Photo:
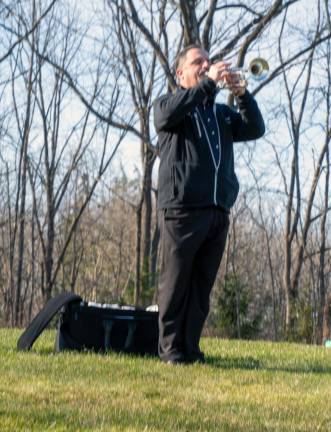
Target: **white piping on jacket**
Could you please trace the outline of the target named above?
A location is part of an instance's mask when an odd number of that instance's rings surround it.
[[[198,116],[196,111],[195,113],[194,111],[194,115],[196,122],[197,125],[199,136],[200,139],[202,136],[200,127],[199,122]]]

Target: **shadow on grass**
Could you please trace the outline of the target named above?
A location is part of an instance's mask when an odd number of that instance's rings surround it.
[[[316,363],[308,363],[305,365],[292,365],[294,366],[283,364],[284,365],[275,366],[271,364],[267,365],[255,358],[251,357],[226,357],[206,356],[206,364],[212,367],[224,369],[262,370],[267,371],[277,371],[295,373],[306,373],[327,374],[331,374],[331,366],[326,366]]]

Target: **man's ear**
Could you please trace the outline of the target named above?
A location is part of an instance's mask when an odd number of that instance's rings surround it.
[[[183,72],[182,68],[177,68],[176,73],[176,82],[179,84],[181,80],[182,74],[183,76]]]

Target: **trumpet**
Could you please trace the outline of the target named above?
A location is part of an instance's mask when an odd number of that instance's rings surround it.
[[[269,73],[269,65],[267,61],[261,57],[257,57],[250,61],[248,68],[240,67],[234,67],[227,69],[231,73],[239,75],[239,80],[242,81],[246,80],[247,78],[251,78],[257,81],[262,81],[266,79]],[[227,84],[223,82],[219,82],[217,87],[223,88],[227,88]]]

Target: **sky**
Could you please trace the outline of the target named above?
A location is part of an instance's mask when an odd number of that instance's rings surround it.
[[[240,182],[244,186],[252,183],[252,178],[244,163],[250,158],[253,166],[257,173],[265,183],[265,186],[275,190],[283,188],[282,179],[275,165],[271,142],[283,153],[284,165],[289,165],[289,154],[283,151],[290,142],[290,138],[286,125],[286,116],[279,121],[276,114],[277,107],[281,107],[286,101],[284,87],[281,83],[281,79],[276,79],[271,85],[266,87],[256,96],[265,120],[267,131],[265,138],[260,140],[256,143],[245,143],[236,145],[236,167]],[[317,1],[300,0],[290,11],[287,17],[288,32],[295,31],[295,37],[290,38],[293,42],[283,46],[284,56],[289,55],[291,51],[296,50],[301,38],[307,37],[304,28],[309,28],[316,13],[315,6]],[[128,177],[135,177],[141,168],[140,155],[140,143],[132,134],[128,134],[121,144],[118,152],[110,168],[111,173],[120,172],[120,167],[124,167]],[[104,10],[105,4],[104,0],[96,0],[92,3],[86,0],[69,0],[70,7],[76,6],[82,15],[82,19],[88,21],[92,18],[92,24],[89,35],[90,39],[87,43],[87,49],[95,49],[93,39],[102,38],[102,30],[93,16],[96,9]],[[307,173],[308,179],[313,166],[312,153],[318,148],[322,138],[319,128],[309,131],[303,141],[304,145],[302,151],[302,171]],[[258,45],[254,46],[247,57],[250,59],[258,55],[266,57],[272,70],[278,65],[277,52],[277,46],[270,42],[275,39],[273,35],[267,32],[265,37],[260,40]],[[67,115],[68,123],[72,123],[80,117],[82,110],[80,103],[74,97],[67,108]],[[300,65],[289,72],[288,76],[293,82],[298,74]],[[218,97],[218,102],[225,102],[227,97],[227,91],[221,91]],[[154,169],[154,180],[156,183],[158,161]],[[255,85],[253,81],[249,81],[249,89],[254,89]],[[111,138],[115,143],[118,135],[114,133]],[[298,112],[300,98],[295,108]],[[282,23],[278,22],[278,29]],[[319,116],[323,115],[323,109]],[[310,182],[307,180],[307,188]],[[81,85],[85,85],[82,80]]]

